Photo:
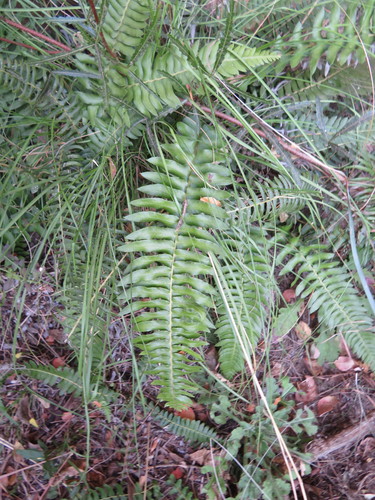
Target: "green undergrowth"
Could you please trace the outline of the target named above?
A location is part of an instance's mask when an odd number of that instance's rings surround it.
[[[274,465],[283,447],[275,427],[286,429],[285,442],[296,460],[304,460],[303,445],[315,432],[311,410],[294,408],[290,381],[269,379],[258,392],[255,413],[250,416],[236,404],[256,389],[246,387],[246,380],[269,365],[274,337],[288,335],[304,310],[315,318],[314,334],[305,342],[319,346],[323,360],[334,361],[341,340],[371,369],[375,369],[374,302],[372,295],[374,198],[373,87],[375,10],[373,1],[319,2],[257,2],[199,3],[108,0],[97,4],[94,11],[88,4],[64,5],[59,12],[36,1],[18,3],[15,11],[0,7],[0,33],[4,46],[0,60],[1,127],[0,148],[0,263],[2,276],[16,280],[13,308],[16,319],[12,324],[13,361],[17,376],[41,382],[55,391],[81,399],[87,439],[85,459],[90,464],[91,407],[100,404],[109,423],[123,393],[110,374],[124,363],[130,364],[131,404],[154,412],[154,418],[172,434],[217,449],[218,463],[204,464],[205,483],[200,494],[213,499],[218,491],[225,498],[280,498],[290,492],[290,475],[277,472]],[[27,315],[27,287],[41,284],[47,275],[63,336],[61,352],[68,352],[63,368],[50,365],[51,351],[46,343],[48,328],[44,329],[41,356],[25,353],[23,323]],[[216,381],[218,404],[213,406],[212,425],[186,420],[166,410],[180,411],[195,404],[203,394],[206,377]],[[157,498],[164,492],[154,480],[148,494],[105,485],[95,489],[82,481],[75,490],[75,498]],[[282,292],[293,287],[299,307],[286,304]],[[207,367],[207,347],[218,351],[216,366]],[[175,499],[180,485],[169,479],[163,487]],[[219,427],[229,421],[236,422],[232,430]],[[12,419],[12,412],[4,406],[5,418]],[[10,290],[3,289],[2,299],[5,304]],[[25,22],[36,36],[20,28]],[[194,498],[192,490],[186,490],[183,498]]]

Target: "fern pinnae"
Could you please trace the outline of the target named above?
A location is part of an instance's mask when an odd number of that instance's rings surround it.
[[[353,349],[355,353],[371,366],[375,368],[375,338],[373,334],[373,320],[369,314],[366,300],[357,293],[351,282],[351,278],[346,269],[335,259],[333,254],[325,246],[318,244],[307,246],[301,246],[297,237],[278,253],[277,263],[281,264],[287,255],[292,256],[279,274],[283,275],[293,270],[301,280],[296,289],[296,293],[303,298],[310,296],[308,306],[311,312],[318,311],[320,322],[329,329],[336,329],[343,334],[345,339]]]
[[[195,385],[184,377],[184,373],[189,374],[199,369],[191,362],[202,359],[196,349],[204,344],[199,338],[200,332],[204,333],[213,327],[205,310],[212,305],[212,297],[216,293],[211,285],[199,276],[212,273],[206,255],[208,251],[221,252],[209,229],[222,226],[226,216],[225,211],[219,207],[200,200],[208,196],[219,198],[229,196],[223,191],[212,186],[216,182],[219,186],[230,183],[231,176],[224,164],[224,155],[220,150],[214,151],[213,146],[217,140],[212,130],[201,131],[199,122],[194,119],[186,119],[177,125],[179,132],[175,137],[175,143],[161,146],[171,158],[160,157],[149,160],[155,170],[144,174],[150,183],[139,190],[153,197],[137,200],[134,204],[148,209],[126,217],[132,222],[136,221],[144,226],[129,235],[127,243],[119,249],[132,253],[136,252],[149,253],[134,259],[129,265],[121,282],[125,290],[123,297],[129,303],[124,312],[136,312],[148,304],[141,299],[151,299],[153,309],[134,318],[135,329],[141,334],[134,341],[147,356],[152,367],[150,371],[159,378],[153,383],[162,386],[159,397],[175,408],[181,408],[190,402],[189,396]]]

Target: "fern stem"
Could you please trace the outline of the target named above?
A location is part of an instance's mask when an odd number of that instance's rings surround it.
[[[19,29],[48,42],[59,47],[64,50],[68,52],[70,52],[72,49],[68,46],[47,36],[40,33],[30,28],[28,28],[20,24],[3,17],[0,18],[0,19],[9,25]]]

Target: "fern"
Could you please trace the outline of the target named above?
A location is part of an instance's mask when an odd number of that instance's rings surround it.
[[[229,77],[236,76],[241,73],[249,72],[249,68],[254,68],[261,65],[275,61],[280,58],[279,54],[268,51],[262,51],[256,48],[238,44],[230,44],[217,69],[217,73],[224,77]],[[219,53],[220,41],[213,41],[204,46],[197,52],[198,45],[196,45],[195,50],[198,54],[202,66],[212,73],[215,67],[216,59]]]
[[[104,485],[94,490],[90,490],[86,493],[80,496],[79,495],[80,500],[126,500],[129,498],[128,495],[123,493],[122,487],[118,484],[112,486],[104,484]]]
[[[230,173],[223,164],[225,156],[215,145],[217,138],[211,129],[201,129],[197,119],[187,119],[177,125],[179,132],[175,139],[175,144],[166,144],[162,147],[172,158],[159,157],[149,160],[156,170],[142,174],[151,184],[141,187],[140,191],[153,197],[137,199],[132,204],[145,210],[126,217],[128,221],[143,224],[142,228],[129,235],[128,242],[119,249],[129,253],[148,253],[137,258],[128,266],[120,284],[127,289],[121,297],[129,302],[122,314],[135,313],[146,306],[153,309],[134,318],[134,328],[142,334],[135,341],[154,366],[150,372],[158,377],[156,383],[162,386],[159,397],[175,408],[181,408],[190,403],[189,395],[196,385],[184,378],[184,374],[192,373],[198,369],[191,361],[202,360],[196,349],[204,344],[199,338],[200,334],[208,331],[213,326],[207,315],[207,308],[212,306],[212,296],[215,292],[212,286],[198,276],[212,273],[208,258],[204,253],[221,251],[209,229],[225,227],[225,211],[219,207],[200,199],[221,200],[229,195],[216,187],[230,184]]]
[[[252,181],[250,186],[242,193],[239,206],[235,208],[232,212],[237,219],[239,224],[245,224],[254,222],[260,219],[264,221],[273,221],[282,215],[295,214],[305,207],[309,199],[312,199],[312,195],[316,196],[316,192],[312,190],[305,180],[298,189],[288,178],[280,175],[271,180],[267,178],[261,182],[257,181]]]
[[[156,406],[152,406],[152,416],[155,420],[159,421],[168,432],[179,435],[185,439],[194,443],[209,443],[211,439],[219,442],[219,438],[215,431],[214,431],[202,422],[195,420],[184,419],[171,413],[161,410]]]
[[[82,380],[76,371],[68,367],[58,368],[57,369],[52,366],[43,366],[32,361],[24,364],[24,373],[30,377],[41,381],[52,386],[56,385],[59,389],[61,394],[73,394],[76,396],[83,396],[83,389]],[[107,403],[117,400],[118,396],[115,392],[110,390],[103,386],[98,389],[96,384],[92,384],[91,389],[91,394],[92,400],[98,400]]]
[[[141,44],[144,33],[147,28],[150,16],[154,7],[150,0],[111,0],[108,4],[102,27],[107,42],[110,48],[120,53],[128,60],[133,56],[137,47]]]
[[[294,25],[293,33],[289,40],[289,52],[281,58],[278,71],[288,65],[294,68],[301,63],[310,69],[310,74],[314,74],[317,68],[325,66],[325,71],[327,75],[331,65],[335,63],[343,65],[353,62],[364,62],[366,55],[363,48],[364,46],[366,51],[370,50],[373,39],[374,2],[370,0],[360,5],[355,1],[349,1],[342,4],[335,2],[316,7],[309,16],[305,16]]]
[[[294,239],[280,252],[277,259],[280,265],[288,255],[290,260],[284,265],[280,275],[294,271],[297,278],[301,280],[296,289],[296,294],[304,298],[309,296],[308,305],[310,312],[318,311],[320,323],[330,330],[336,329],[343,334],[345,339],[354,352],[374,369],[375,365],[375,339],[373,331],[373,320],[369,314],[366,300],[357,293],[351,282],[351,277],[344,267],[334,258],[334,254],[329,252],[329,247],[318,244],[306,247],[300,244],[298,239]]]
[[[244,368],[243,354],[238,340],[233,330],[231,315],[239,330],[241,335],[245,335],[249,341],[251,346],[255,347],[260,336],[264,331],[268,316],[267,310],[272,304],[272,293],[276,287],[269,275],[269,265],[267,257],[267,250],[270,245],[264,230],[254,227],[242,225],[238,228],[234,227],[231,232],[226,235],[225,243],[228,247],[229,258],[223,262],[220,268],[220,280],[224,289],[225,298],[221,296],[216,302],[218,318],[215,333],[219,339],[217,346],[220,348],[219,352],[220,370],[226,378],[230,379]],[[228,314],[227,306],[231,310]]]

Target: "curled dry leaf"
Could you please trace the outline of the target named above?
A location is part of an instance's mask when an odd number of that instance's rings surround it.
[[[186,409],[176,412],[174,412],[175,415],[181,417],[182,419],[195,420],[195,413],[193,409],[191,408],[186,408]]]
[[[347,356],[340,356],[334,363],[337,369],[344,372],[348,371],[352,369],[357,366],[357,365],[356,361],[352,358]]]
[[[328,396],[321,398],[317,403],[317,416],[321,416],[331,411],[336,407],[339,402],[338,398],[334,396]]]
[[[318,392],[314,377],[308,375],[305,380],[297,384],[297,387],[300,393],[296,393],[296,401],[306,403],[310,402],[314,400],[318,397]]]
[[[288,303],[290,303],[295,302],[296,298],[296,293],[294,289],[287,289],[282,293],[284,300]]]
[[[222,205],[220,201],[212,197],[202,197],[201,196],[200,201],[207,203],[208,203],[221,207],[221,205]]]
[[[323,367],[319,364],[317,360],[313,359],[310,358],[312,357],[304,357],[303,360],[305,366],[308,371],[314,376],[318,376],[322,374],[323,372]]]
[[[309,350],[309,354],[312,360],[316,360],[318,359],[320,355],[320,351],[319,350],[314,343],[310,345]]]
[[[312,331],[308,324],[303,321],[301,321],[296,325],[295,330],[297,337],[301,340],[307,340],[310,338]]]

